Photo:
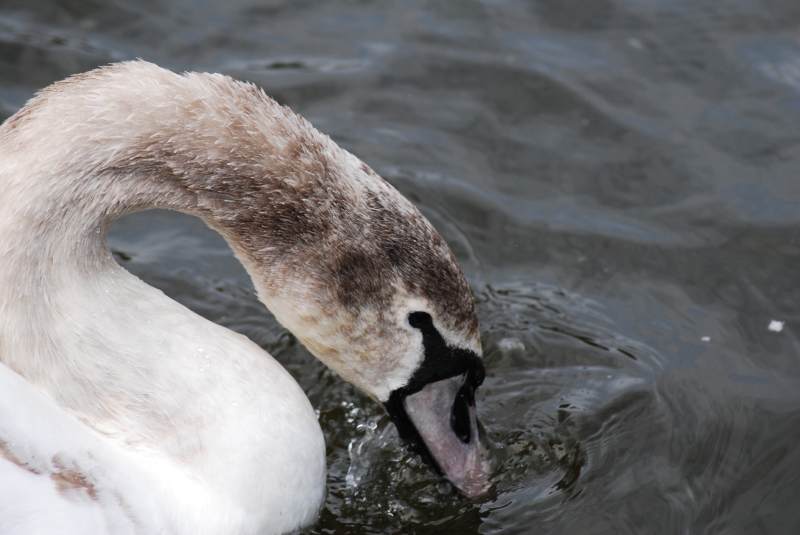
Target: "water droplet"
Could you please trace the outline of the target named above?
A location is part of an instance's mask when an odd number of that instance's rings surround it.
[[[199,368],[199,371],[202,372],[204,371],[204,368],[200,367],[202,368]]]
[[[197,348],[198,353],[199,352],[203,352],[203,348]]]
[[[772,332],[780,332],[783,330],[785,323],[784,321],[772,320],[771,321],[768,327],[768,330]]]
[[[238,406],[238,403],[237,402],[233,402],[232,405],[234,406]]]

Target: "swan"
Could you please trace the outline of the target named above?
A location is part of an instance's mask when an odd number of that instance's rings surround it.
[[[324,501],[326,489],[325,444],[317,418],[305,394],[284,368],[253,342],[196,315],[121,268],[108,252],[107,231],[113,219],[150,208],[171,209],[198,216],[224,237],[253,280],[260,301],[322,362],[384,406],[406,444],[467,497],[479,495],[487,486],[487,470],[480,452],[474,393],[485,375],[474,303],[469,287],[447,244],[414,206],[366,165],[252,85],[217,74],[175,74],[142,60],[109,65],[56,83],[43,90],[0,127],[0,534],[281,534],[313,523]]]

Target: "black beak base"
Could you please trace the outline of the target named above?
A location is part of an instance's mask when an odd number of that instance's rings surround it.
[[[477,422],[475,418],[475,389],[483,382],[485,375],[483,360],[474,352],[448,346],[432,322],[431,318],[427,313],[416,312],[409,315],[409,324],[422,332],[425,355],[422,363],[412,376],[407,385],[394,391],[384,405],[396,427],[401,439],[410,451],[420,456],[433,472],[440,476],[450,478],[423,437],[409,415],[406,405],[407,398],[418,393],[430,385],[460,376],[464,377],[463,382],[451,399],[444,401],[450,406],[436,407],[437,412],[446,411],[449,422],[449,430],[462,444],[467,444],[475,437],[477,443]]]

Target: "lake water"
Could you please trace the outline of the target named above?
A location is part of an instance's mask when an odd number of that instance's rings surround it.
[[[796,0],[494,0],[426,1],[198,0],[10,0],[0,2],[0,115],[9,117],[39,88],[68,75],[114,61],[140,57],[174,70],[216,71],[256,83],[373,167],[419,207],[449,242],[470,281],[479,307],[488,378],[477,394],[487,453],[494,464],[492,492],[477,502],[460,501],[399,446],[396,433],[380,407],[322,366],[264,310],[225,242],[196,219],[168,212],[141,213],[117,222],[109,242],[120,264],[202,315],[249,336],[279,359],[299,381],[317,409],[328,441],[328,504],[308,534],[631,533],[800,534],[800,3]]]

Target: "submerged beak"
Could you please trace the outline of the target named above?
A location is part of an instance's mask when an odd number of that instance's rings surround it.
[[[465,374],[427,384],[417,392],[406,396],[403,401],[405,412],[424,445],[423,457],[429,456],[428,461],[466,497],[471,498],[477,497],[488,488],[488,476],[480,453],[479,436],[473,387],[467,382]]]

